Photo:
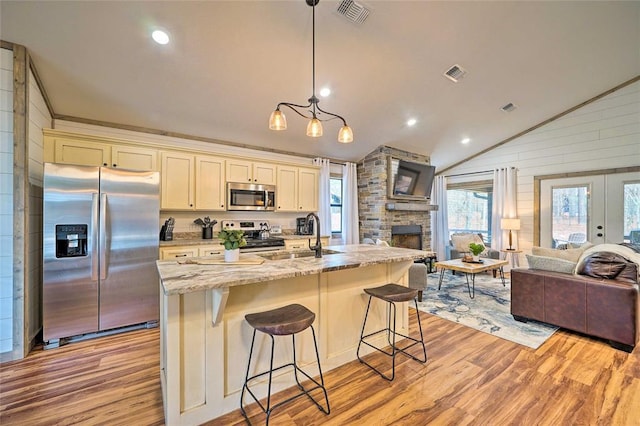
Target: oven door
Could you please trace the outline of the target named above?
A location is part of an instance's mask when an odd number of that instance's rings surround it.
[[[275,207],[275,186],[271,185],[263,185],[239,183],[227,183],[227,210],[237,210],[241,211],[252,210],[274,211]]]

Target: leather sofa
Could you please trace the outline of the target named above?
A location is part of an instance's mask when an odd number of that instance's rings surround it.
[[[614,253],[600,252],[587,257],[576,269],[577,274],[573,274],[533,269],[515,269],[511,271],[511,313],[515,319],[521,321],[536,320],[596,337],[608,340],[611,346],[628,352],[632,352],[639,339],[640,331],[638,265]]]

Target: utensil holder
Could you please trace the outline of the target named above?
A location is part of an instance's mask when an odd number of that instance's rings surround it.
[[[203,239],[212,239],[213,237],[212,227],[204,227],[203,230]]]

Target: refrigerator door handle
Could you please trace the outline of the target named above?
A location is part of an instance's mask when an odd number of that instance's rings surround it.
[[[107,240],[106,236],[107,218],[106,214],[107,208],[107,194],[103,192],[100,196],[100,233],[99,238],[100,246],[99,250],[100,274],[100,279],[102,280],[106,279],[107,271],[106,254]]]
[[[98,232],[99,220],[98,222],[99,214],[99,202],[98,193],[92,194],[91,219],[91,239],[90,243],[91,249],[91,281],[98,281],[98,272],[99,268],[98,259]]]

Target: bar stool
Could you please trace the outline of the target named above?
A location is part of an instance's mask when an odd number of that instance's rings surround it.
[[[427,361],[426,349],[423,338],[423,333],[420,320],[419,311],[416,298],[419,290],[406,287],[396,284],[391,283],[379,287],[364,289],[365,293],[369,294],[369,299],[357,351],[357,356],[360,362],[363,363],[373,370],[386,380],[392,381],[395,376],[395,356],[399,352],[419,362],[424,363]],[[416,306],[418,324],[420,332],[420,340],[396,332],[396,307],[395,303],[402,302],[406,302],[413,299]],[[364,335],[367,319],[371,303],[373,297],[380,299],[388,303],[387,308],[387,327],[368,334]],[[387,376],[360,357],[360,353],[361,344],[367,345],[392,358],[392,372],[391,376]],[[387,332],[387,340],[391,348],[390,352],[386,351],[364,340],[370,337],[383,332]],[[422,360],[406,352],[406,350],[418,344],[422,344],[423,354]],[[401,348],[396,345],[396,334],[413,342],[408,345]],[[393,324],[390,323],[393,316]]]
[[[268,311],[246,315],[245,319],[254,330],[245,380],[241,394],[240,408],[243,415],[250,424],[248,416],[243,405],[245,389],[251,395],[266,415],[266,425],[268,425],[272,410],[305,394],[325,415],[330,413],[328,397],[323,378],[314,328],[312,324],[315,318],[315,314],[300,304],[292,304]],[[296,353],[295,334],[303,331],[307,328],[311,328],[320,377],[320,383],[299,368],[296,362]],[[301,392],[287,399],[272,406],[271,401],[271,388],[273,371],[292,366],[297,385]],[[249,377],[251,361],[257,330],[268,335],[271,339],[271,353],[269,370]],[[273,368],[275,341],[274,336],[291,335],[293,344],[293,361],[278,367]],[[268,386],[266,407],[261,403],[249,387],[249,381],[268,374]],[[309,393],[317,389],[322,389],[326,403],[326,411]],[[302,373],[305,377],[316,385],[305,390],[298,378],[298,372]]]

